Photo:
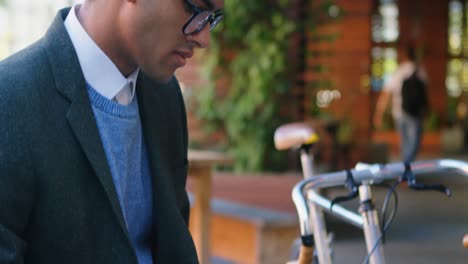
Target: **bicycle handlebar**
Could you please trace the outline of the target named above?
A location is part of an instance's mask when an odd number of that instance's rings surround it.
[[[323,208],[330,209],[331,202],[327,199],[319,195],[316,191],[318,189],[344,185],[348,177],[349,171],[344,170],[342,171],[322,174],[309,178],[303,180],[296,184],[292,192],[292,198],[295,204],[299,216],[301,232],[302,236],[312,235],[312,231],[309,222],[310,211],[306,199]],[[370,164],[358,163],[354,169],[350,170],[353,176],[354,181],[358,184],[365,182],[369,184],[375,184],[380,183],[386,180],[399,179],[405,171],[405,164],[401,162],[396,163],[382,164]],[[448,159],[439,159],[441,160],[421,161],[411,163],[411,169],[415,176],[428,173],[437,173],[451,169],[459,172],[468,177],[468,163],[463,161]],[[332,213],[357,226],[362,227],[362,218],[358,215],[338,205],[333,205]],[[306,192],[310,197],[306,197]]]

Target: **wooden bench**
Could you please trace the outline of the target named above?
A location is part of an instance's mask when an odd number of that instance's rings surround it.
[[[203,264],[211,264],[210,239],[210,229],[211,211],[210,202],[212,198],[212,170],[215,165],[227,165],[233,162],[232,158],[222,153],[210,151],[196,150],[190,149],[188,152],[188,159],[189,163],[188,170],[189,176],[194,180],[194,195],[195,199],[192,199],[191,222],[191,233],[195,235],[194,240],[197,251],[199,262]]]
[[[212,216],[211,221],[211,249],[212,255],[220,257],[233,263],[266,264],[283,264],[287,262],[290,254],[290,248],[294,240],[300,234],[297,216],[292,214],[270,210],[219,199],[215,199],[211,201]],[[189,195],[191,199],[193,195]]]

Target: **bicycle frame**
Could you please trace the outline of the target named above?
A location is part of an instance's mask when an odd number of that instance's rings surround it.
[[[330,264],[331,260],[328,246],[326,241],[325,224],[323,217],[323,211],[330,213],[353,225],[363,229],[368,253],[371,253],[372,248],[377,244],[381,234],[376,210],[363,210],[361,215],[335,204],[330,211],[331,201],[322,196],[318,192],[319,189],[344,185],[348,175],[347,171],[335,172],[317,175],[313,177],[308,177],[294,186],[292,193],[292,197],[298,213],[300,224],[300,228],[302,237],[314,236],[314,242],[317,249],[320,264]],[[384,165],[378,164],[374,165],[358,163],[352,173],[355,183],[360,184],[359,191],[361,201],[371,200],[370,186],[388,180],[394,180],[399,179],[405,171],[405,165],[402,163],[392,163]],[[441,160],[421,161],[411,163],[411,169],[415,176],[432,172],[437,173],[448,170],[453,170],[457,171],[465,176],[468,176],[468,163],[463,161],[446,159]],[[369,260],[371,264],[381,264],[385,263],[382,244],[380,243],[372,254]],[[305,170],[304,174],[309,174]]]
[[[319,262],[322,263],[331,263],[331,255],[329,246],[326,242],[327,236],[324,218],[323,211],[312,204],[310,207],[310,211],[311,221],[311,225],[313,222],[314,230],[314,240],[322,241],[324,243],[314,243],[317,250]],[[300,152],[301,156],[301,164],[303,172],[304,177],[306,180],[315,177],[314,170],[313,155],[310,154],[308,147],[302,147]],[[311,189],[309,195],[313,195],[317,194],[319,197],[318,193]]]

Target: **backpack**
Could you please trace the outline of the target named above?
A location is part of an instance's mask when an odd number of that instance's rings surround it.
[[[406,79],[403,81],[401,93],[402,99],[402,110],[411,116],[416,117],[421,117],[425,114],[428,109],[428,101],[426,89],[426,85],[424,81],[420,79],[417,73],[418,69],[416,68],[414,72]]]

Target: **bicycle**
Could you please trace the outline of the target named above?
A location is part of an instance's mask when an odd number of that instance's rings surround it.
[[[312,160],[309,153],[305,150],[309,149],[306,139],[312,130],[308,129],[306,124],[297,124],[293,127],[286,125],[288,133],[282,133],[279,141],[291,143],[283,146],[294,147],[299,146],[301,150],[301,159],[303,167],[304,179],[293,188],[292,195],[299,217],[302,245],[297,264],[313,263],[314,246],[319,264],[332,264],[331,248],[327,239],[326,225],[324,219],[324,212],[334,215],[355,226],[363,229],[368,254],[365,263],[378,264],[385,264],[382,240],[385,227],[382,232],[377,212],[371,192],[371,186],[390,180],[397,180],[391,189],[393,193],[398,183],[407,182],[409,187],[418,190],[434,190],[450,195],[450,190],[442,185],[424,185],[416,182],[416,175],[425,174],[432,172],[440,172],[449,169],[455,170],[468,177],[468,163],[463,161],[446,159],[427,161],[421,161],[410,163],[370,164],[358,163],[354,169],[328,173],[313,176],[313,172],[309,169]],[[346,186],[350,192],[348,196],[335,198],[331,201],[319,194],[319,190],[338,186]],[[355,198],[360,196],[360,215],[343,207],[337,203]]]

